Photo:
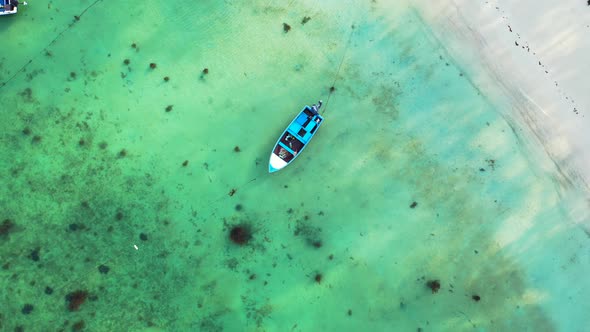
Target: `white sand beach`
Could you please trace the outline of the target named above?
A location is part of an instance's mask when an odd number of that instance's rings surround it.
[[[519,129],[532,131],[555,164],[560,168],[565,181],[588,190],[590,175],[590,130],[590,94],[588,90],[590,83],[590,67],[586,64],[590,56],[590,8],[584,1],[576,0],[553,1],[513,0],[472,1],[462,0],[423,3],[420,7],[429,23],[439,28],[435,29],[453,57],[468,63],[477,63],[486,68],[488,73],[474,77],[475,84],[486,89],[486,93],[494,92],[507,101],[506,116],[528,127]],[[467,42],[475,46],[468,51],[462,46]]]
[[[523,208],[522,215],[516,218],[496,237],[500,246],[508,248],[511,241],[530,242],[525,250],[522,245],[513,255],[528,271],[531,283],[531,299],[544,307],[561,331],[578,331],[581,327],[575,322],[583,318],[589,307],[579,305],[588,294],[588,283],[585,279],[590,272],[588,264],[590,260],[588,240],[590,232],[590,218],[588,214],[590,198],[590,92],[590,67],[587,62],[590,57],[590,8],[585,1],[575,0],[554,1],[508,0],[475,1],[465,0],[451,0],[424,3],[419,6],[423,16],[456,61],[466,70],[476,86],[497,102],[503,101],[505,107],[501,108],[504,117],[526,148],[525,152],[544,174],[550,174],[571,221],[556,216],[554,222],[547,222],[542,228],[555,230],[569,228],[566,236],[529,239],[527,231],[540,226],[525,216],[536,208]],[[539,200],[538,204],[551,204],[545,200]],[[535,287],[546,292],[535,293]]]

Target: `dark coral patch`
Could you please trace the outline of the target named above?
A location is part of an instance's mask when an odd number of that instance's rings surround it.
[[[439,290],[441,285],[439,280],[429,280],[426,284],[427,287],[431,289],[432,293],[437,293]]]
[[[39,261],[40,259],[40,254],[39,256],[40,250],[40,248],[38,247],[31,251],[30,258],[34,261]]]
[[[67,307],[69,311],[77,311],[79,310],[81,305],[84,304],[88,297],[88,292],[86,291],[81,290],[77,290],[66,295],[65,299],[67,303]]]
[[[102,274],[107,274],[110,270],[111,269],[107,266],[105,265],[101,265],[98,267],[98,271]]]
[[[34,310],[34,306],[31,304],[25,304],[21,310],[23,314],[27,315],[29,314]]]
[[[252,232],[250,227],[242,224],[243,225],[237,225],[232,227],[230,231],[230,240],[236,244],[241,246],[247,244],[252,238]]]
[[[316,283],[321,283],[323,277],[322,274],[318,273],[314,276],[314,279]]]
[[[310,243],[313,247],[317,248],[321,248],[323,244],[321,240],[314,240],[310,241]]]
[[[8,235],[13,229],[14,227],[14,223],[9,219],[5,219],[0,226],[0,236]]]
[[[83,330],[85,326],[85,322],[82,320],[80,320],[72,325],[72,331],[81,331]]]

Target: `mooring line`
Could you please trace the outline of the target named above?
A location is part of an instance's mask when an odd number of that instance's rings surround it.
[[[205,206],[209,206],[213,203],[216,203],[217,206],[212,209],[206,216],[201,216],[205,219],[210,218],[218,213],[221,207],[217,204],[223,201],[232,199],[234,195],[238,195],[241,190],[245,188],[253,182],[257,181],[258,177],[253,178],[235,187],[232,187],[229,192],[222,195],[214,199],[208,201]],[[265,177],[263,180],[269,179],[269,177]],[[192,225],[196,226],[195,224]]]
[[[96,4],[103,0],[96,0],[88,6],[78,15],[74,15],[74,21],[72,22],[64,29],[50,42],[46,46],[42,48],[42,51],[27,62],[18,70],[10,77],[4,82],[0,82],[0,87],[3,87],[14,79],[22,72],[32,63],[34,59],[38,58],[42,54],[41,52],[45,51],[53,44],[66,32],[73,27],[88,10]]]
[[[327,111],[328,105],[333,92],[331,88],[335,88],[336,82],[337,82],[339,78],[339,74],[343,63],[347,52],[351,42],[353,33],[355,29],[355,25],[353,23],[351,26],[351,31],[343,54],[338,67],[334,80],[331,86],[326,104],[322,113],[325,114]]]

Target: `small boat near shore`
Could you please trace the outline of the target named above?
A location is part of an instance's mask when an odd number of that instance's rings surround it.
[[[0,16],[16,14],[18,11],[18,6],[22,4],[17,0],[0,0]],[[27,5],[27,2],[23,2],[22,5]]]
[[[318,113],[322,103],[321,99],[318,103],[311,106],[306,105],[283,132],[277,141],[270,156],[269,165],[269,173],[273,173],[282,169],[294,161],[308,144],[315,134],[322,123],[324,118]]]

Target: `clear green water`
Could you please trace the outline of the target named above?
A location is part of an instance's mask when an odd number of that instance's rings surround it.
[[[128,1],[114,4],[86,1],[72,5],[30,3],[18,16],[0,19],[0,31],[6,36],[0,57],[1,106],[0,139],[0,219],[11,224],[0,237],[0,329],[32,331],[74,330],[105,331],[503,331],[582,330],[588,287],[577,281],[588,268],[588,258],[579,253],[589,240],[567,213],[568,202],[556,188],[552,175],[539,170],[531,157],[493,102],[470,81],[468,71],[451,58],[413,7],[399,5],[394,12],[382,13],[375,4],[353,1],[312,3],[258,1],[252,4],[207,1],[191,4]],[[268,156],[276,138],[301,107],[324,98],[326,121],[305,153],[282,172],[267,175]],[[240,224],[250,226],[254,238],[242,247],[229,241],[230,227]],[[88,295],[76,310],[69,310],[68,294],[80,290]],[[441,289],[433,293],[426,283],[438,279]],[[31,313],[23,314],[26,303],[34,305]],[[292,27],[284,33],[284,21]]]

